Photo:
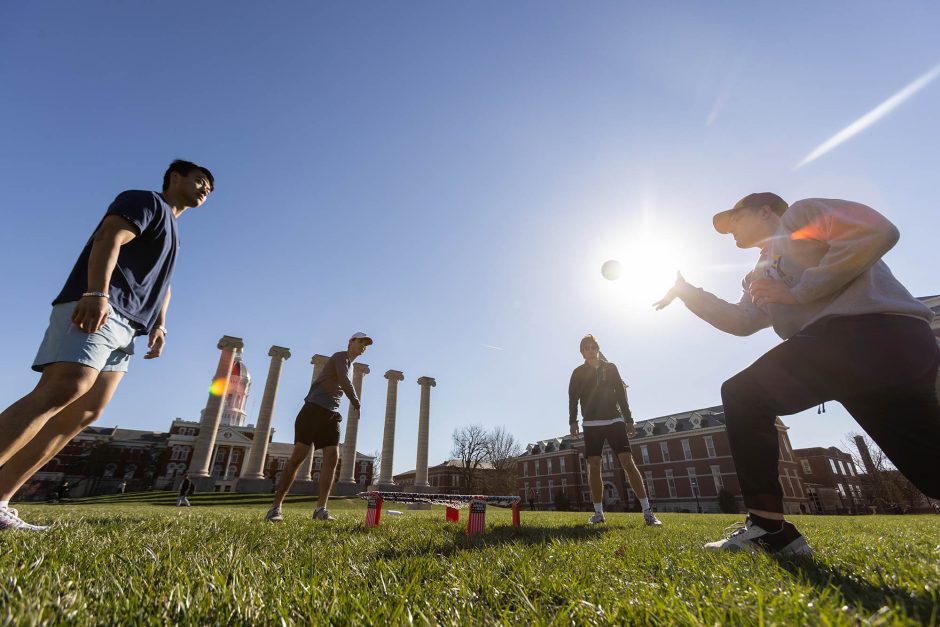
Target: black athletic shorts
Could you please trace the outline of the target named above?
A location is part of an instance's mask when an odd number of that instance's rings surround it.
[[[625,422],[617,422],[609,425],[591,426],[589,422],[585,422],[583,426],[586,457],[601,457],[605,439],[615,454],[632,451],[631,450]]]
[[[340,414],[323,407],[314,403],[305,402],[295,420],[295,435],[294,442],[310,445],[317,449],[338,445],[340,434],[340,422],[342,418]]]

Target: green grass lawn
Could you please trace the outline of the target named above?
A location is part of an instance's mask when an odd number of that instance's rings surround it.
[[[362,624],[439,623],[469,625],[496,623],[533,624],[937,624],[940,619],[940,526],[939,516],[794,517],[818,554],[814,560],[782,560],[743,554],[706,554],[700,545],[721,537],[723,528],[741,517],[721,515],[662,514],[663,528],[645,528],[640,514],[609,514],[606,526],[587,526],[588,513],[523,512],[521,529],[511,528],[509,510],[489,508],[485,537],[465,538],[465,510],[459,526],[443,522],[443,510],[413,511],[389,502],[385,509],[400,509],[402,516],[384,515],[379,530],[363,529],[364,501],[333,500],[334,523],[313,522],[310,497],[301,497],[285,506],[285,522],[276,526],[263,520],[269,495],[195,495],[192,508],[175,508],[172,493],[95,498],[64,505],[22,505],[20,514],[31,523],[56,523],[47,534],[0,531],[0,624],[83,623],[132,624]]]

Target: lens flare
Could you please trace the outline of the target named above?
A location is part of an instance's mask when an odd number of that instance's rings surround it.
[[[226,384],[225,380],[223,378],[219,378],[214,380],[210,386],[209,390],[209,394],[215,396],[221,396],[225,392]]]

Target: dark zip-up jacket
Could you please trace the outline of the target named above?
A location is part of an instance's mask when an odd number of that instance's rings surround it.
[[[595,420],[607,420],[623,416],[627,422],[632,422],[632,417],[627,401],[624,383],[614,363],[602,362],[596,369],[585,363],[573,370],[569,386],[569,424],[577,422],[578,403],[581,403],[581,413],[586,423]]]

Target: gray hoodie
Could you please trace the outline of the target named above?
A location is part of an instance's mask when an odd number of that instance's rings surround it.
[[[930,322],[933,318],[931,310],[909,293],[881,259],[899,240],[898,229],[883,216],[869,207],[850,201],[831,199],[805,199],[792,204],[781,218],[780,228],[768,246],[763,249],[755,269],[744,278],[742,299],[736,304],[729,303],[699,288],[686,284],[679,288],[678,295],[692,312],[722,331],[744,337],[770,325],[782,339],[787,339],[821,318],[879,313],[910,316]],[[769,278],[784,281],[799,305],[770,304],[758,307],[749,294],[751,280]]]

